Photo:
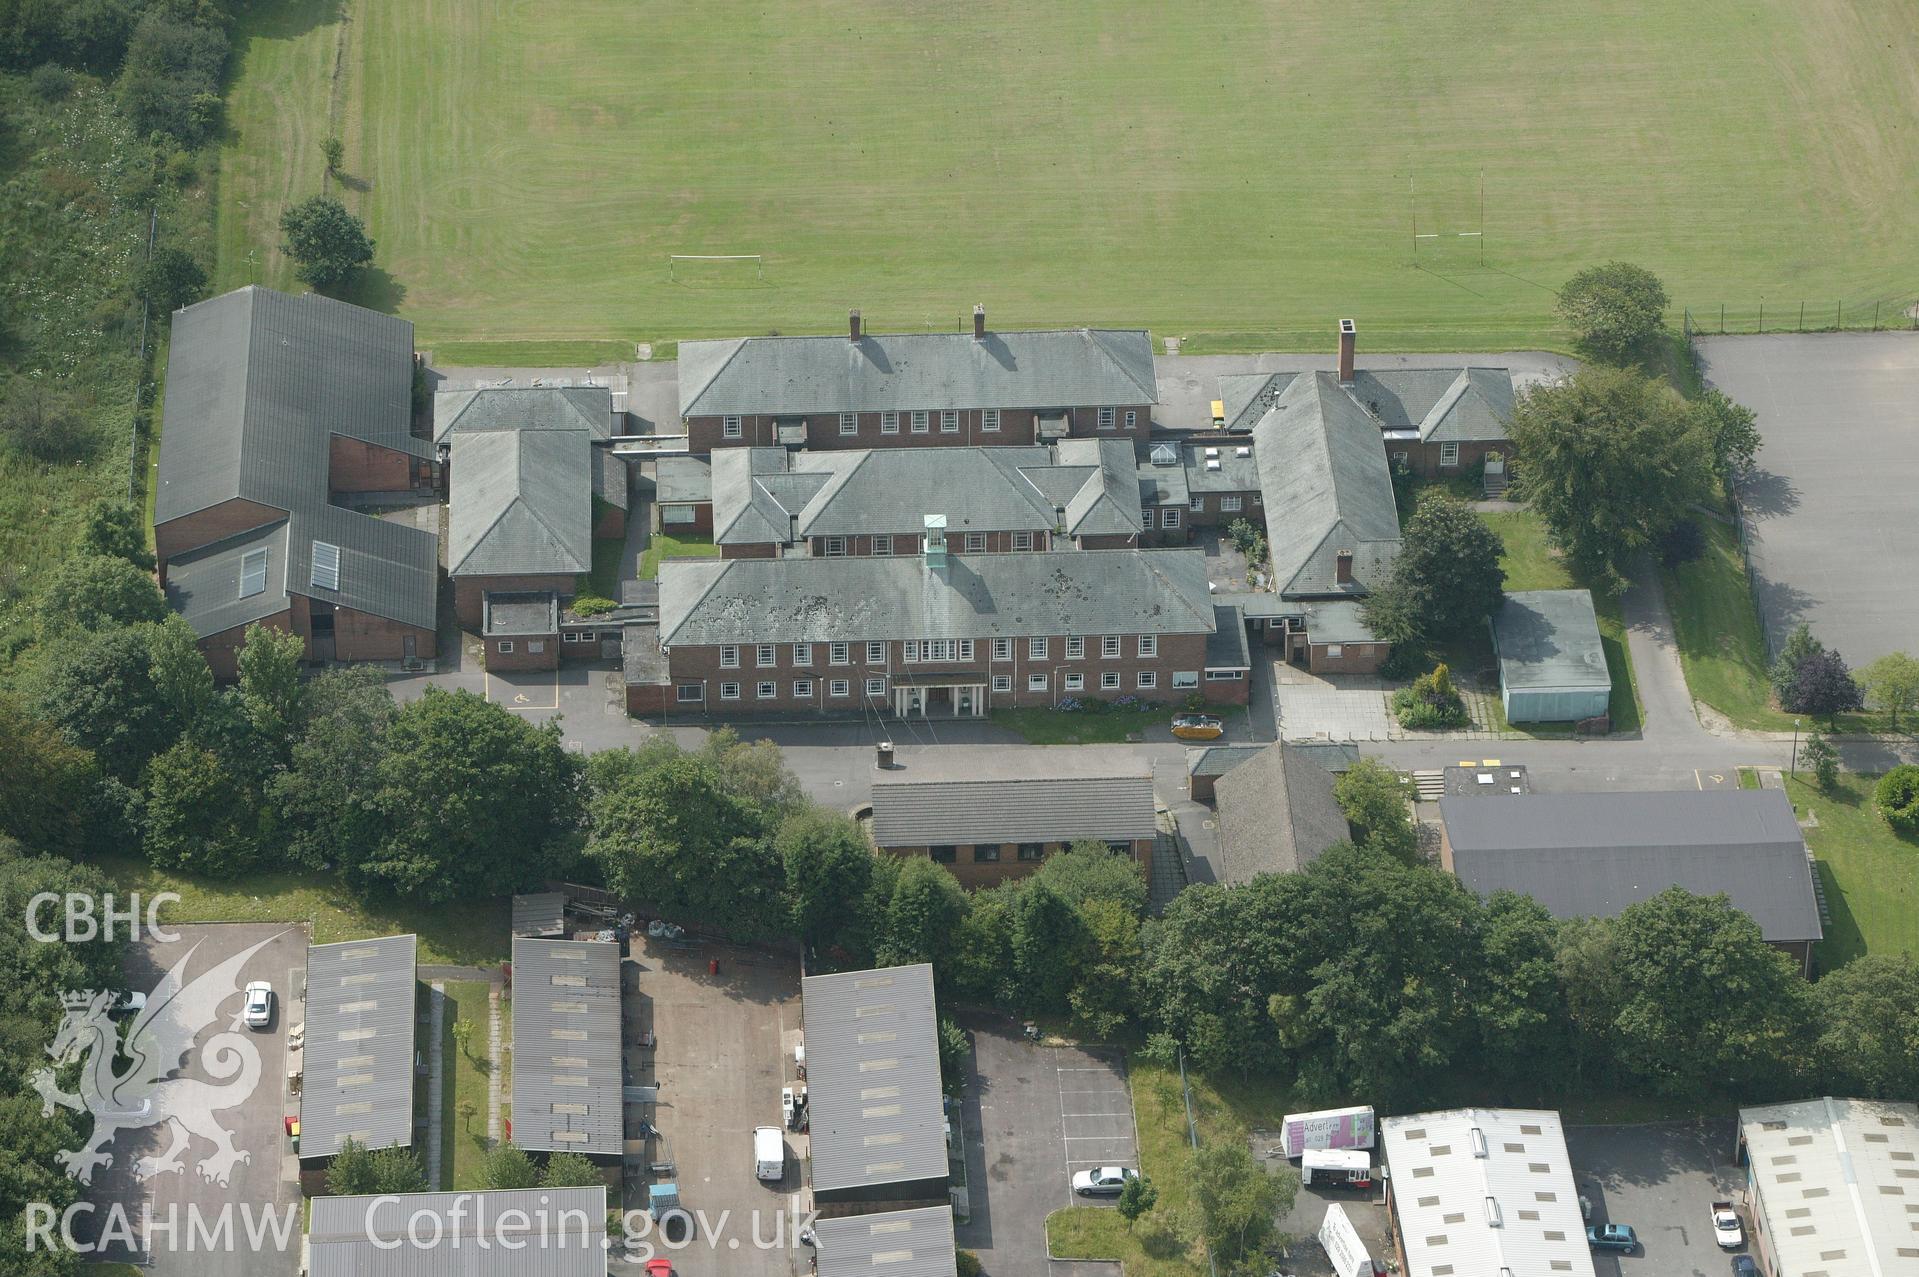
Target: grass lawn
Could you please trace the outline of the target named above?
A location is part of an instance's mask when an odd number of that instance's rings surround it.
[[[1505,589],[1509,591],[1574,588],[1578,583],[1555,552],[1538,517],[1528,510],[1514,513],[1485,513],[1480,516],[1502,538],[1506,550],[1501,562],[1506,574]],[[1612,682],[1610,714],[1614,732],[1638,731],[1642,719],[1619,599],[1594,590],[1593,596],[1597,620]],[[1520,730],[1536,730],[1539,735],[1569,734],[1564,725],[1536,724],[1521,726]],[[1492,661],[1488,640],[1485,660]]]
[[[1878,777],[1843,773],[1832,795],[1822,794],[1801,769],[1798,778],[1787,778],[1788,793],[1802,817],[1808,808],[1817,816],[1818,827],[1806,830],[1807,843],[1817,858],[1832,918],[1824,940],[1814,949],[1817,969],[1831,970],[1866,952],[1919,954],[1919,842],[1895,834],[1871,807],[1871,794]]]
[[[484,342],[452,342],[439,344],[432,352],[437,367],[505,366],[510,367],[591,367],[632,360],[635,355],[634,344],[629,341],[576,341]]]
[[[488,1140],[488,1070],[500,1066],[489,1058],[489,985],[484,982],[455,981],[445,983],[446,1008],[442,1060],[450,1069],[450,1085],[443,1085],[443,1134],[442,1157],[443,1173],[450,1173],[449,1189],[472,1189],[481,1187],[481,1172],[490,1146]],[[473,1025],[470,1041],[471,1056],[458,1050],[452,1026],[461,1020]],[[470,1120],[460,1114],[461,1103],[470,1101],[474,1112]]]
[[[321,187],[320,140],[335,131],[346,141],[347,201],[367,218],[382,269],[361,294],[417,322],[421,344],[632,340],[754,332],[835,331],[855,304],[875,329],[956,328],[979,299],[998,325],[1126,323],[1188,338],[1187,349],[1326,348],[1336,316],[1356,316],[1371,348],[1486,351],[1566,341],[1552,314],[1553,291],[1578,267],[1618,256],[1661,274],[1676,304],[1905,296],[1919,262],[1919,149],[1911,148],[1919,41],[1906,0],[1627,0],[1570,9],[1523,0],[1318,6],[1241,3],[1171,6],[1136,0],[912,6],[750,3],[638,6],[613,0],[259,0],[241,20],[222,169],[219,285],[289,279],[274,230],[282,205]],[[668,266],[670,254],[761,254],[765,265]],[[777,50],[742,75],[740,49]],[[1410,253],[1412,218],[1433,238]]]
[[[1170,720],[1176,708],[1156,706],[1145,712],[1106,708],[1102,702],[1088,700],[1086,710],[1068,713],[1045,707],[1026,707],[991,710],[990,719],[994,724],[1017,733],[1030,744],[1049,745],[1075,745],[1125,742],[1129,733],[1139,733]]]
[[[271,921],[312,922],[314,944],[412,932],[419,936],[419,963],[475,965],[504,962],[510,953],[509,928],[510,901],[507,897],[462,901],[457,909],[361,899],[330,877],[291,871],[259,870],[238,882],[218,881],[161,871],[137,856],[94,857],[122,892],[137,891],[149,897],[164,890],[178,893],[183,899],[162,911],[166,922],[240,922]]]
[[[656,579],[662,558],[711,558],[719,556],[719,549],[709,537],[698,535],[677,535],[655,532],[650,537],[647,546],[642,555],[639,570],[639,579]]]

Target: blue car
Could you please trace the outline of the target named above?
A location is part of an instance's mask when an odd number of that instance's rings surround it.
[[[1759,1277],[1759,1270],[1755,1262],[1750,1256],[1740,1255],[1733,1258],[1732,1263],[1732,1272],[1735,1277]]]
[[[1588,1226],[1587,1236],[1590,1247],[1628,1253],[1636,1249],[1638,1244],[1635,1232],[1630,1225],[1610,1224]]]

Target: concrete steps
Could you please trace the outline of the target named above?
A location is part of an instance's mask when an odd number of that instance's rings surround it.
[[[1421,769],[1410,772],[1419,802],[1437,802],[1444,794],[1444,771],[1439,769]]]

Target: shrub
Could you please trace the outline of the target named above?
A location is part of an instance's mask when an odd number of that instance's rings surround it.
[[[588,595],[580,595],[575,597],[570,606],[570,610],[577,616],[586,617],[599,615],[612,610],[617,606],[614,601],[600,596]]]
[[[1395,693],[1391,703],[1401,726],[1411,730],[1439,730],[1467,725],[1469,721],[1462,699],[1451,681],[1448,667],[1442,662],[1430,672],[1415,679],[1411,685]]]
[[[120,78],[120,92],[127,114],[141,134],[164,134],[191,148],[212,135],[223,107],[220,88],[228,47],[226,36],[217,29],[182,20],[157,7],[142,17],[129,43]]]
[[[956,1251],[956,1262],[955,1271],[959,1277],[980,1277],[983,1271],[981,1262],[976,1254],[967,1250],[961,1249]]]
[[[1697,520],[1683,519],[1667,531],[1660,539],[1660,550],[1662,562],[1667,568],[1674,568],[1702,557],[1705,549],[1705,535]]]
[[[1876,808],[1894,830],[1907,835],[1919,835],[1919,766],[1906,764],[1895,767],[1881,778],[1875,789],[1874,804]]]
[[[1782,699],[1786,711],[1830,718],[1841,712],[1860,710],[1863,705],[1863,693],[1840,654],[1836,651],[1826,650],[1810,655],[1800,665],[1794,679],[1790,696]]]
[[[0,407],[0,433],[15,450],[36,461],[50,463],[82,460],[93,452],[97,439],[84,414],[78,398],[64,391],[35,381],[18,379]]]
[[[41,101],[50,104],[63,100],[72,92],[75,82],[74,73],[65,67],[54,63],[46,63],[34,68],[28,79],[29,90]]]

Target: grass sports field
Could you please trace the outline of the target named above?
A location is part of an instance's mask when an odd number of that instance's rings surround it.
[[[1565,342],[1551,321],[1552,290],[1580,265],[1624,256],[1660,273],[1678,304],[1848,302],[1900,295],[1919,267],[1918,33],[1907,0],[1594,0],[1575,6],[1524,0],[1375,0],[1367,5],[1133,0],[834,2],[826,0],[257,0],[240,33],[223,170],[218,284],[290,283],[273,228],[282,203],[320,187],[320,139],[337,131],[347,142],[348,201],[368,218],[383,269],[363,297],[415,320],[423,343],[550,342],[835,329],[855,304],[876,328],[952,327],[980,299],[998,324],[1141,324],[1200,349],[1323,346],[1335,317],[1358,316],[1370,348],[1482,350]],[[762,254],[764,278],[750,265],[668,269],[668,254]]]

